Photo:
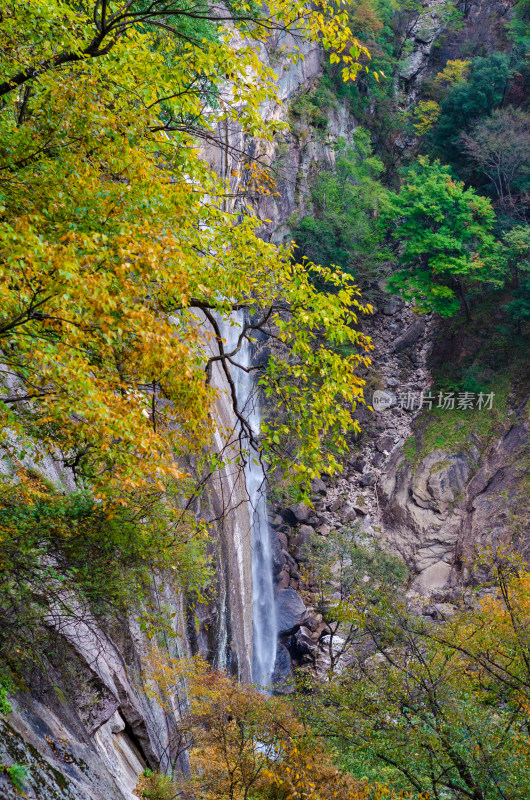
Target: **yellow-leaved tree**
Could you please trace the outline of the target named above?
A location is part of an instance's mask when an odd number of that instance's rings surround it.
[[[264,426],[259,443],[273,465],[282,464],[300,484],[338,463],[331,450],[344,449],[346,432],[357,425],[352,412],[363,394],[357,366],[366,362],[370,342],[356,330],[357,314],[367,312],[351,279],[339,271],[294,263],[289,246],[281,249],[259,238],[257,221],[241,187],[236,191],[210,169],[201,153],[201,142],[214,143],[222,126],[236,126],[243,136],[271,140],[283,125],[263,118],[262,111],[276,101],[277,78],[262,56],[263,45],[289,31],[292,43],[285,58],[302,59],[304,42],[319,42],[342,62],[344,80],[356,77],[363,49],[349,29],[344,4],[330,0],[273,0],[264,11],[253,3],[236,0],[226,5],[194,0],[33,0],[5,5],[0,19],[0,409],[3,453],[9,474],[1,483],[2,571],[19,576],[16,608],[27,608],[25,564],[41,564],[49,546],[91,544],[76,556],[84,565],[88,552],[93,566],[103,553],[103,576],[111,564],[141,562],[153,540],[134,537],[156,505],[156,523],[193,490],[182,466],[184,458],[210,447],[215,424],[212,407],[217,392],[210,381],[213,358],[228,377],[237,353],[227,353],[217,320],[243,308],[250,323],[242,333],[250,338],[258,328],[278,344],[258,376],[265,391],[284,406],[281,422]],[[46,457],[71,471],[78,490],[89,494],[78,508],[58,497],[26,468]],[[190,526],[180,512],[164,527],[167,545],[189,540]],[[101,515],[109,519],[126,513],[128,536],[106,534]],[[78,522],[97,512],[98,529],[80,536]],[[239,152],[241,169],[253,165],[244,148]],[[60,537],[54,532],[53,514],[64,520]],[[297,448],[281,449],[286,435],[297,441]],[[178,496],[160,515],[169,491]],[[35,519],[49,520],[37,537]],[[20,550],[21,525],[28,537]],[[323,456],[323,441],[334,445]]]

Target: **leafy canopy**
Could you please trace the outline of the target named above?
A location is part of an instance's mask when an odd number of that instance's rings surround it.
[[[336,271],[324,274],[336,291],[327,295],[315,291],[305,268],[291,262],[290,252],[259,240],[257,221],[245,200],[245,187],[236,189],[237,205],[227,197],[233,189],[210,170],[197,147],[200,136],[211,143],[220,124],[237,124],[243,133],[270,139],[282,124],[262,119],[262,104],[276,100],[275,73],[262,61],[257,43],[293,26],[306,39],[319,41],[339,54],[346,78],[355,77],[361,48],[349,30],[346,13],[327,0],[315,4],[275,2],[264,19],[250,5],[234,3],[231,14],[187,2],[71,3],[57,0],[12,6],[4,12],[0,58],[6,80],[0,87],[3,103],[0,115],[0,209],[0,329],[4,391],[0,407],[12,464],[50,453],[102,497],[122,496],[154,485],[163,493],[167,480],[184,477],[178,459],[209,444],[213,430],[211,408],[217,394],[206,368],[213,340],[225,372],[229,364],[220,352],[222,342],[200,314],[227,316],[235,305],[252,315],[266,308],[267,331],[274,331],[281,346],[266,368],[264,383],[275,392],[284,375],[299,382],[291,397],[291,426],[298,412],[307,407],[313,420],[306,430],[312,444],[300,448],[290,467],[302,477],[315,470],[321,430],[341,438],[354,419],[336,403],[339,398],[353,404],[363,395],[355,370],[368,343],[354,330],[355,308],[364,311],[352,280]],[[324,343],[323,333],[332,342],[352,341],[360,354],[341,361]],[[278,431],[265,434],[264,443],[274,449]],[[300,43],[285,58],[299,59]]]
[[[420,312],[436,311],[445,317],[456,315],[462,304],[468,312],[467,293],[472,287],[487,284],[498,285],[502,283],[496,255],[496,244],[491,232],[494,221],[494,213],[489,200],[479,195],[471,188],[465,188],[463,182],[454,180],[448,167],[421,157],[417,169],[409,169],[400,193],[390,195],[384,211],[392,236],[401,245],[400,268],[389,280],[389,288],[409,300],[413,300]]]
[[[366,312],[352,279],[336,270],[312,268],[334,291],[318,292],[307,269],[292,261],[290,250],[263,241],[248,196],[271,188],[259,158],[261,143],[285,127],[261,114],[277,102],[277,76],[260,55],[270,37],[294,33],[284,59],[297,62],[308,39],[335,51],[346,80],[355,76],[362,48],[349,29],[346,11],[332,0],[273,2],[264,17],[253,4],[233,2],[229,9],[190,0],[33,1],[3,8],[0,30],[0,358],[0,416],[3,432],[0,491],[1,603],[6,625],[0,645],[12,653],[22,636],[29,652],[48,605],[61,599],[64,614],[76,614],[69,604],[77,590],[95,606],[122,610],[130,597],[147,602],[152,570],[173,574],[177,583],[200,591],[209,573],[204,555],[204,531],[187,509],[206,473],[223,465],[223,454],[203,457],[215,440],[230,438],[212,412],[226,382],[235,418],[245,423],[230,384],[243,337],[253,338],[256,328],[278,345],[257,376],[265,390],[287,404],[281,428],[271,425],[258,435],[258,445],[304,483],[322,468],[335,469],[336,459],[319,460],[323,437],[345,448],[345,433],[355,425],[352,410],[363,394],[357,371],[370,344],[355,328],[356,314]],[[256,140],[257,162],[229,142],[227,174],[221,177],[208,166],[203,145],[217,146],[221,128]],[[233,352],[227,353],[219,319],[227,320],[234,309],[243,309],[249,322]],[[285,453],[280,444],[286,432],[300,439],[296,451]],[[343,359],[335,345],[350,342],[354,353]],[[57,486],[43,486],[42,473],[58,475]],[[193,461],[198,474],[193,480],[185,465]]]

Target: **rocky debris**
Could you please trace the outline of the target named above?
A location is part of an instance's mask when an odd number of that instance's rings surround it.
[[[277,537],[277,538],[283,550],[287,550],[288,546],[288,541],[286,533],[282,531],[276,533]]]
[[[345,498],[341,496],[339,496],[327,507],[329,511],[334,512],[336,512],[340,510],[345,504]]]
[[[357,516],[355,509],[351,503],[347,502],[341,509],[340,513],[341,517],[341,521],[344,523],[351,523],[356,520]]]
[[[289,525],[295,525],[298,523],[307,521],[310,515],[311,511],[308,506],[301,503],[299,503],[281,510],[280,513],[284,521]]]
[[[381,313],[387,316],[392,316],[396,314],[400,308],[401,304],[397,297],[392,297],[384,303],[381,309]]]
[[[393,449],[394,443],[394,435],[385,435],[376,440],[375,445],[376,449],[381,453],[389,453]]]
[[[332,529],[331,525],[324,523],[317,529],[317,533],[322,536],[326,536],[330,533]]]
[[[419,320],[412,325],[400,336],[396,339],[392,347],[392,353],[398,353],[416,344],[420,339],[424,333],[425,329],[425,322]]]
[[[385,461],[387,456],[382,453],[378,452],[376,453],[375,453],[372,459],[372,466],[377,469],[381,468]]]
[[[306,626],[301,626],[294,636],[297,650],[302,662],[302,663],[313,662],[314,660],[314,654],[317,648],[318,638],[315,642],[311,631]]]
[[[284,569],[280,573],[277,580],[278,580],[277,586],[279,590],[289,587],[291,578],[290,572]]]
[[[422,610],[422,615],[433,619],[442,621],[448,619],[457,613],[457,606],[449,603],[435,603],[432,605],[424,606]]]
[[[278,591],[276,604],[277,610],[277,618],[279,637],[291,634],[300,626],[305,619],[307,614],[306,607],[300,595],[291,587]]]
[[[271,545],[273,566],[273,571],[275,575],[279,575],[283,568],[284,563],[284,559],[282,551],[282,544],[278,535],[273,531],[269,531]]]
[[[377,475],[373,472],[369,472],[361,476],[359,480],[359,485],[363,487],[374,486],[377,480]]]

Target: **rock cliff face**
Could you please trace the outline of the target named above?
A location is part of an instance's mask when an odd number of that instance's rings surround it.
[[[471,566],[477,551],[517,542],[520,525],[524,518],[524,508],[521,504],[524,497],[523,481],[525,476],[524,450],[528,440],[528,420],[525,414],[527,400],[512,415],[501,434],[478,461],[476,448],[463,452],[441,449],[427,454],[414,468],[400,448],[392,455],[382,477],[379,493],[383,512],[384,536],[388,543],[400,552],[415,573],[414,588],[427,595],[436,590],[450,593],[450,589],[481,576]]]
[[[365,329],[374,339],[373,367],[368,376],[367,401],[371,402],[374,390],[385,390],[388,406],[372,412],[358,409],[364,432],[358,441],[352,441],[342,477],[315,482],[311,508],[297,505],[276,510],[270,521],[277,531],[278,549],[277,579],[280,597],[294,589],[305,599],[305,616],[299,608],[298,623],[282,633],[282,639],[296,665],[307,664],[324,676],[330,663],[329,642],[330,629],[314,609],[314,588],[304,580],[310,537],[328,537],[331,531],[356,526],[361,534],[402,557],[409,569],[408,598],[418,613],[441,615],[462,599],[462,590],[485,579],[487,569],[474,561],[477,553],[509,544],[525,554],[528,549],[528,519],[530,515],[528,492],[528,396],[521,391],[510,395],[505,414],[484,439],[479,437],[470,423],[468,432],[455,446],[450,435],[433,446],[424,446],[425,428],[430,424],[429,411],[418,411],[418,398],[432,390],[432,366],[447,355],[437,334],[438,322],[429,315],[419,318],[411,307],[380,294],[375,315],[365,322]],[[291,664],[283,664],[284,682],[290,674]],[[461,340],[461,356],[466,350]]]

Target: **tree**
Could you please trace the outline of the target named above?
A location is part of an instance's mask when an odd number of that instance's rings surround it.
[[[356,525],[329,533],[325,538],[314,534],[307,556],[309,564],[306,580],[314,589],[316,597],[314,603],[327,625],[328,634],[325,640],[321,640],[320,645],[324,645],[329,663],[327,677],[330,681],[352,657],[356,650],[363,642],[363,634],[357,623],[355,610],[360,594],[374,608],[379,604],[381,587],[388,593],[395,592],[397,598],[408,576],[407,567],[401,559],[385,551],[377,541],[362,534]]]
[[[502,285],[496,252],[496,244],[491,232],[494,221],[494,213],[489,200],[480,196],[471,188],[466,189],[463,183],[453,179],[449,168],[423,157],[419,159],[418,169],[409,169],[400,192],[390,196],[384,213],[394,239],[399,243],[401,268],[389,279],[389,288],[415,303],[420,312],[435,311],[445,317],[453,316],[463,306],[469,320],[471,315],[468,294],[473,285]]]
[[[530,228],[527,224],[514,227],[503,238],[504,250],[504,256],[512,274],[514,287],[513,298],[506,306],[507,314],[514,324],[518,333],[522,334],[522,326],[530,321]]]
[[[210,800],[238,800],[282,798],[301,800],[367,800],[368,796],[377,800],[381,797],[376,786],[370,796],[366,786],[338,770],[332,761],[329,753],[296,717],[291,706],[284,698],[269,696],[252,686],[241,684],[223,673],[211,670],[199,657],[191,661],[170,658],[167,653],[154,649],[146,660],[148,684],[154,694],[167,708],[171,708],[176,685],[185,680],[188,701],[177,723],[178,731],[184,734],[179,741],[186,741],[190,759],[191,775],[172,775],[175,794]],[[149,794],[137,789],[137,795],[148,798]]]
[[[443,70],[435,76],[432,86],[432,92],[438,99],[430,99],[420,100],[414,110],[414,115],[415,119],[414,126],[418,134],[422,136],[429,132],[436,124],[442,111],[439,101],[441,96],[446,95],[448,90],[452,87],[465,81],[468,74],[469,61],[457,59],[447,61],[446,65]]]
[[[271,191],[259,147],[283,127],[262,117],[263,104],[276,102],[277,76],[262,60],[259,47],[275,33],[295,31],[294,44],[286,59],[298,60],[302,39],[321,42],[335,53],[347,80],[356,75],[361,48],[348,26],[346,12],[327,2],[274,3],[263,17],[246,3],[218,7],[182,0],[45,1],[11,5],[2,11],[0,61],[3,78],[0,88],[0,417],[3,428],[1,497],[3,562],[1,578],[13,567],[14,606],[10,608],[9,630],[16,633],[16,615],[37,586],[40,606],[63,573],[70,592],[105,592],[104,564],[115,559],[109,571],[114,589],[121,579],[137,589],[149,567],[170,568],[186,584],[185,544],[204,534],[188,509],[202,482],[223,460],[223,453],[203,458],[215,436],[213,368],[221,368],[245,449],[251,436],[274,465],[280,461],[302,484],[319,471],[322,438],[329,437],[345,448],[345,431],[356,424],[350,409],[363,397],[357,366],[365,361],[368,340],[355,330],[355,314],[365,312],[352,279],[340,272],[295,264],[289,250],[261,241],[249,197],[256,191]],[[257,371],[264,390],[287,403],[281,429],[270,426],[254,435],[237,403],[233,376],[242,342],[259,332],[275,342],[274,354]],[[256,158],[234,145],[224,147],[226,175],[213,174],[200,151],[201,143],[219,144],[219,128],[256,138]],[[58,465],[76,487],[83,511],[63,499],[62,487],[47,487],[30,470]],[[247,321],[233,350],[227,352],[219,318],[229,319],[233,309],[244,310]],[[297,452],[286,453],[281,445],[284,432],[301,439]],[[334,291],[317,292],[310,276],[312,268]],[[90,584],[82,554],[97,563],[97,580]],[[356,354],[344,359],[335,345],[352,342]],[[191,456],[198,469],[197,481],[188,473]],[[37,536],[39,513],[44,516],[43,536]],[[196,564],[205,565],[199,547]],[[23,535],[16,536],[17,514]]]
[[[443,70],[438,73],[434,80],[434,85],[439,86],[446,90],[451,87],[461,83],[467,79],[469,71],[469,66],[471,62],[467,60],[456,59],[454,60],[448,60]]]
[[[494,568],[491,584],[483,589],[482,600],[475,599],[470,610],[459,612],[438,623],[412,616],[391,597],[384,606],[372,609],[360,595],[353,618],[365,636],[365,650],[359,652],[357,663],[321,691],[322,704],[299,702],[323,736],[329,735],[342,752],[342,764],[356,775],[385,777],[394,790],[410,790],[414,797],[450,798],[461,800],[522,800],[529,795],[528,768],[530,753],[528,738],[529,709],[528,628],[530,574],[525,566],[500,558]]]
[[[433,130],[432,139],[436,152],[456,165],[461,164],[461,149],[459,139],[462,132],[466,131],[481,118],[489,115],[501,105],[511,72],[509,56],[504,53],[496,52],[486,57],[478,57],[472,60],[467,78],[456,82],[441,102],[441,111],[437,124]]]
[[[521,202],[521,195],[528,195],[528,182],[530,175],[529,154],[530,148],[530,116],[521,110],[509,107],[494,110],[491,116],[476,123],[470,133],[461,135],[464,146],[469,155],[492,184],[500,203],[507,206],[515,214],[520,213],[524,215],[524,206]]]
[[[148,5],[115,4],[78,9],[62,3],[8,12],[3,29],[14,49],[4,67],[6,74],[15,63],[24,67],[0,88],[6,100],[1,117],[4,220],[0,234],[2,321],[0,329],[8,388],[2,400],[3,420],[19,443],[32,429],[33,451],[46,446],[102,491],[162,484],[166,475],[181,476],[174,459],[201,448],[211,438],[211,404],[215,393],[209,385],[204,341],[208,334],[197,324],[197,312],[228,314],[233,306],[265,311],[265,331],[275,334],[300,365],[322,355],[331,367],[325,347],[305,347],[325,318],[310,317],[319,304],[301,268],[291,264],[289,254],[259,240],[251,211],[226,212],[222,207],[227,188],[205,166],[188,131],[208,136],[216,106],[215,118],[237,121],[247,132],[270,137],[277,126],[263,123],[259,104],[275,96],[270,71],[264,67],[252,46],[232,46],[222,15],[214,34],[197,43],[186,26],[196,18],[204,22],[204,13],[185,4],[174,9],[158,2]],[[301,6],[296,10],[280,3],[267,24],[242,14],[241,25],[246,32],[266,37],[276,25],[288,27],[295,18],[303,33],[338,48],[350,34],[343,15],[334,16],[329,5],[317,12]],[[329,279],[343,290],[330,297],[340,337],[350,337],[350,309],[356,302],[354,285],[337,273]],[[280,320],[277,309],[286,302],[293,308],[289,320]],[[344,62],[354,73],[355,42]],[[303,318],[309,338],[304,344],[299,324]],[[286,358],[279,357],[276,370],[287,369]],[[220,352],[219,361],[227,371],[227,358]],[[252,71],[253,80],[239,79]]]

